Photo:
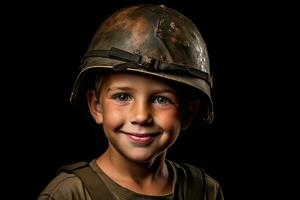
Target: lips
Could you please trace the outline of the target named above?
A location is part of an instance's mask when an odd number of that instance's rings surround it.
[[[149,144],[161,133],[132,133],[122,132],[126,135],[130,142],[131,142],[135,144],[144,145]]]

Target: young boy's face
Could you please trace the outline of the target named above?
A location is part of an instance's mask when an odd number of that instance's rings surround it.
[[[113,148],[113,151],[118,153],[136,162],[145,162],[150,161],[162,153],[166,151],[169,146],[174,143],[181,129],[179,101],[178,94],[172,86],[161,80],[142,75],[138,75],[126,73],[118,73],[106,75],[103,80],[99,98],[95,97],[95,93],[92,93],[89,98],[91,112],[97,123],[102,124],[105,134],[109,141],[109,148]],[[93,114],[93,104],[95,108]]]

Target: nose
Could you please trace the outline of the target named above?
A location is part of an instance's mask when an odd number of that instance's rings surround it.
[[[131,111],[131,118],[130,120],[132,124],[139,125],[149,125],[153,123],[153,117],[151,112],[151,108],[149,104],[145,101],[141,100],[143,101],[136,101],[133,105]]]

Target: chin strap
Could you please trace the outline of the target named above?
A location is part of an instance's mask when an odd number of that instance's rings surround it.
[[[86,52],[82,61],[83,62],[90,57],[101,57],[114,59],[126,62],[113,67],[113,70],[118,71],[124,71],[129,68],[135,69],[142,68],[154,72],[164,72],[172,74],[180,74],[184,73],[204,80],[212,87],[212,77],[207,73],[200,70],[195,69],[188,66],[173,63],[169,63],[153,58],[136,54],[131,53],[117,48],[112,47],[110,50],[93,50]]]

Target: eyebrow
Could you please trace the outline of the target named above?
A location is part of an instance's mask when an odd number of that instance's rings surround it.
[[[175,89],[167,88],[163,88],[161,89],[157,89],[151,90],[151,93],[167,93],[178,94],[178,93]],[[134,90],[134,88],[128,87],[117,86],[115,87],[110,87],[106,90],[109,92],[110,91],[117,90],[126,91],[130,91]]]
[[[133,89],[129,87],[110,87],[106,89],[108,90],[106,91],[119,90],[126,91],[130,91]]]

